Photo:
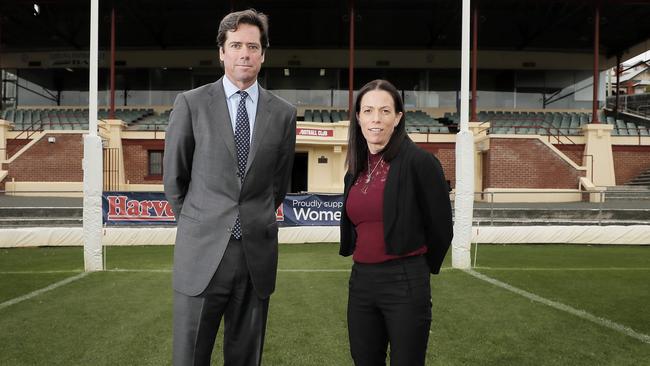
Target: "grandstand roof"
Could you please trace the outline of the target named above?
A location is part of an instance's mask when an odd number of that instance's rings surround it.
[[[252,7],[269,14],[271,21],[271,44],[273,48],[348,48],[348,0],[319,0],[309,1],[287,0],[221,1],[195,0],[117,0],[113,1],[101,0],[100,5],[100,46],[105,48],[109,45],[110,5],[115,2],[117,14],[117,49],[198,49],[215,47],[216,27],[222,16],[231,10],[231,3],[238,9]],[[480,32],[478,42],[481,49],[529,51],[546,50],[590,53],[593,48],[593,0],[491,0],[480,2]],[[356,44],[358,48],[391,49],[460,49],[460,0],[356,0]],[[1,52],[16,52],[42,50],[86,50],[89,42],[89,0],[2,0],[0,4]],[[601,17],[601,52],[610,57],[650,38],[650,2],[646,0],[602,0]],[[39,14],[34,14],[33,3],[39,3]]]

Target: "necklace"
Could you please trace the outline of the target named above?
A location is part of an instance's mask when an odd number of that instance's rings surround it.
[[[379,159],[377,163],[375,165],[369,172],[366,178],[365,182],[366,184],[370,183],[372,176],[372,175],[382,161],[383,159],[383,154],[382,154]],[[369,153],[368,156],[368,169],[370,169],[370,164]]]

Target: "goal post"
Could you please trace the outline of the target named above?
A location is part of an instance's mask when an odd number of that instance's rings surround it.
[[[99,271],[104,269],[103,262],[102,237],[102,200],[101,200],[103,184],[102,143],[101,139],[97,134],[97,114],[98,36],[98,0],[90,0],[91,4],[90,21],[89,100],[89,132],[83,137],[84,147],[84,155],[82,163],[83,173],[83,232],[84,254],[84,265],[85,271]]]
[[[471,268],[471,257],[470,252],[471,246],[474,191],[474,135],[469,129],[469,101],[470,31],[470,0],[462,0],[462,6],[461,82],[460,105],[460,127],[456,139],[455,155],[456,159],[456,179],[454,221],[454,237],[452,241],[452,267],[463,269]]]

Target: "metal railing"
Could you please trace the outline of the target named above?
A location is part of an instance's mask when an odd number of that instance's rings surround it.
[[[647,117],[650,117],[650,108],[641,108],[644,107],[650,107],[650,93],[642,93],[644,94],[622,95],[619,96],[618,112],[624,112],[628,111],[640,115]],[[612,96],[606,98],[606,106],[611,109],[615,108],[616,104],[616,96]]]

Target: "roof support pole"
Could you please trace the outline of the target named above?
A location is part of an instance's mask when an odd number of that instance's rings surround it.
[[[593,72],[593,86],[592,109],[592,123],[596,124],[600,123],[598,114],[599,100],[598,102],[599,82],[599,41],[600,33],[599,35],[600,15],[600,1],[594,1],[594,48],[593,61],[594,65]]]
[[[113,3],[113,7],[111,11],[111,40],[110,75],[110,104],[109,119],[115,119],[115,8]]]
[[[468,269],[472,266],[470,256],[472,233],[472,223],[474,192],[474,139],[473,134],[469,129],[469,118],[470,51],[470,0],[463,0],[462,7],[461,83],[460,104],[460,128],[456,138],[456,174],[454,236],[452,242],[452,264],[453,268]]]
[[[2,110],[4,106],[4,91],[5,87],[3,71],[4,70],[2,64],[2,55],[3,51],[2,46],[2,16],[0,13],[0,110]]]
[[[472,59],[471,63],[472,69],[472,86],[471,109],[471,114],[470,121],[474,122],[478,121],[477,116],[477,68],[478,44],[477,40],[478,36],[478,1],[475,1],[473,6],[472,27]]]
[[[354,0],[349,0],[349,18],[350,22],[349,35],[349,83],[348,98],[349,120],[351,121],[353,113],[354,113],[353,108],[354,78],[354,53],[355,49],[354,40],[355,17],[354,8]]]
[[[619,54],[617,55],[616,74],[616,96],[614,110],[616,118],[618,118],[619,104],[619,95],[620,95],[619,91],[620,85],[621,63],[621,55]]]
[[[103,270],[102,224],[102,208],[101,203],[103,176],[102,153],[102,144],[101,139],[97,134],[97,93],[98,55],[98,28],[99,0],[91,0],[90,27],[89,94],[89,129],[88,134],[84,136],[84,157],[82,163],[84,181],[83,182],[83,230],[84,252],[84,264],[85,271],[98,271]]]

